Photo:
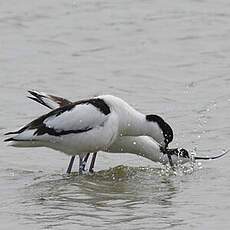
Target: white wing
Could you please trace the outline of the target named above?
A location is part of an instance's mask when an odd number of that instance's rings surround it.
[[[77,105],[69,111],[67,110],[59,115],[55,114],[50,116],[46,118],[43,122],[47,128],[51,128],[56,129],[54,130],[58,132],[63,131],[75,131],[73,132],[88,130],[99,126],[103,126],[104,122],[107,120],[107,116],[99,111],[97,108],[90,104],[79,104],[81,105]]]
[[[103,113],[99,108],[87,101],[78,102],[67,105],[56,109],[36,119],[16,132],[10,132],[6,134],[18,134],[12,138],[7,139],[5,141],[29,139],[32,140],[34,136],[39,136],[47,134],[54,136],[60,136],[69,134],[74,133],[79,133],[86,132],[97,127],[104,125],[108,118],[108,114]]]

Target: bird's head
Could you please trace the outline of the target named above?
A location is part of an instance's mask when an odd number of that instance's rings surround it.
[[[168,154],[172,156],[173,155],[175,155],[179,157],[186,158],[190,158],[189,154],[187,150],[183,148],[176,148],[170,149],[166,149],[162,147],[161,146],[161,150],[164,154]]]
[[[169,143],[173,140],[173,131],[169,124],[164,121],[160,116],[151,114],[152,115],[146,115],[146,120],[150,125],[150,129],[152,126],[152,131],[151,136],[160,144],[166,148],[167,148]]]

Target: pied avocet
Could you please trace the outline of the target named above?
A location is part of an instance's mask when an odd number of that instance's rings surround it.
[[[218,158],[226,154],[226,152],[216,156],[196,156],[193,154],[189,154],[186,150],[181,148],[167,149],[161,148],[161,146],[151,138],[146,136],[133,137],[131,136],[124,136],[116,139],[116,141],[109,147],[108,152],[115,153],[130,153],[134,154],[139,155],[153,161],[158,162],[165,164],[168,163],[169,160],[165,153],[167,151],[171,156],[172,164],[176,164],[178,163],[183,164],[189,161],[200,160],[209,160]],[[71,101],[59,96],[50,95],[43,92],[33,91],[29,91],[30,95],[32,95],[27,97],[51,109],[55,109],[62,106],[73,103]],[[89,170],[92,173],[96,157],[97,151],[93,155]],[[67,173],[70,173],[71,171],[75,156],[72,156],[68,168]],[[89,152],[83,160],[85,166],[89,156]]]

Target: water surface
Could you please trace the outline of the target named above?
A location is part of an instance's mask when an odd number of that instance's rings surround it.
[[[230,64],[230,3],[226,0],[214,1],[210,0],[202,1],[137,0],[113,1],[98,0],[60,1],[46,1],[13,0],[0,2],[0,84],[1,88],[0,125],[1,134],[18,127],[48,111],[26,98],[26,90],[37,89],[66,97],[72,100],[108,93],[121,97],[143,113],[154,113],[163,116],[173,128],[175,136],[171,147],[180,146],[203,155],[219,153],[224,149],[229,149],[230,127],[229,119],[230,111],[230,79],[229,74]],[[77,173],[66,177],[65,172],[69,158],[63,154],[47,149],[21,149],[9,148],[2,141],[0,153],[0,211],[1,229],[146,229],[228,229],[230,209],[229,155],[216,161],[210,161],[194,167],[188,166],[177,171],[176,175],[157,164],[129,154],[99,154],[96,164],[96,174],[79,177]]]

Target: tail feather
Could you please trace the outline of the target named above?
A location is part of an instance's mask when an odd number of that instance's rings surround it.
[[[37,140],[21,139],[17,139],[17,137],[13,137],[11,138],[5,139],[4,142],[7,142],[9,146],[18,147],[44,147],[44,146],[41,142]]]
[[[64,98],[52,95],[47,95],[49,96],[49,100],[50,99],[54,102],[58,104],[60,107],[65,106],[72,103],[72,102]]]
[[[37,147],[41,146],[41,143],[38,137],[37,139],[37,136],[34,136],[34,130],[32,129],[25,129],[25,127],[23,127],[23,128],[16,132],[10,132],[11,135],[13,133],[14,135],[4,140],[5,143],[6,141],[9,146],[20,147]],[[25,131],[22,131],[23,130]]]
[[[25,140],[21,139],[18,139],[14,137],[10,137],[12,138],[5,139],[4,142],[8,142],[13,141],[17,142],[21,142],[25,141],[23,142],[27,141],[27,142],[32,140],[28,140],[24,139]]]

